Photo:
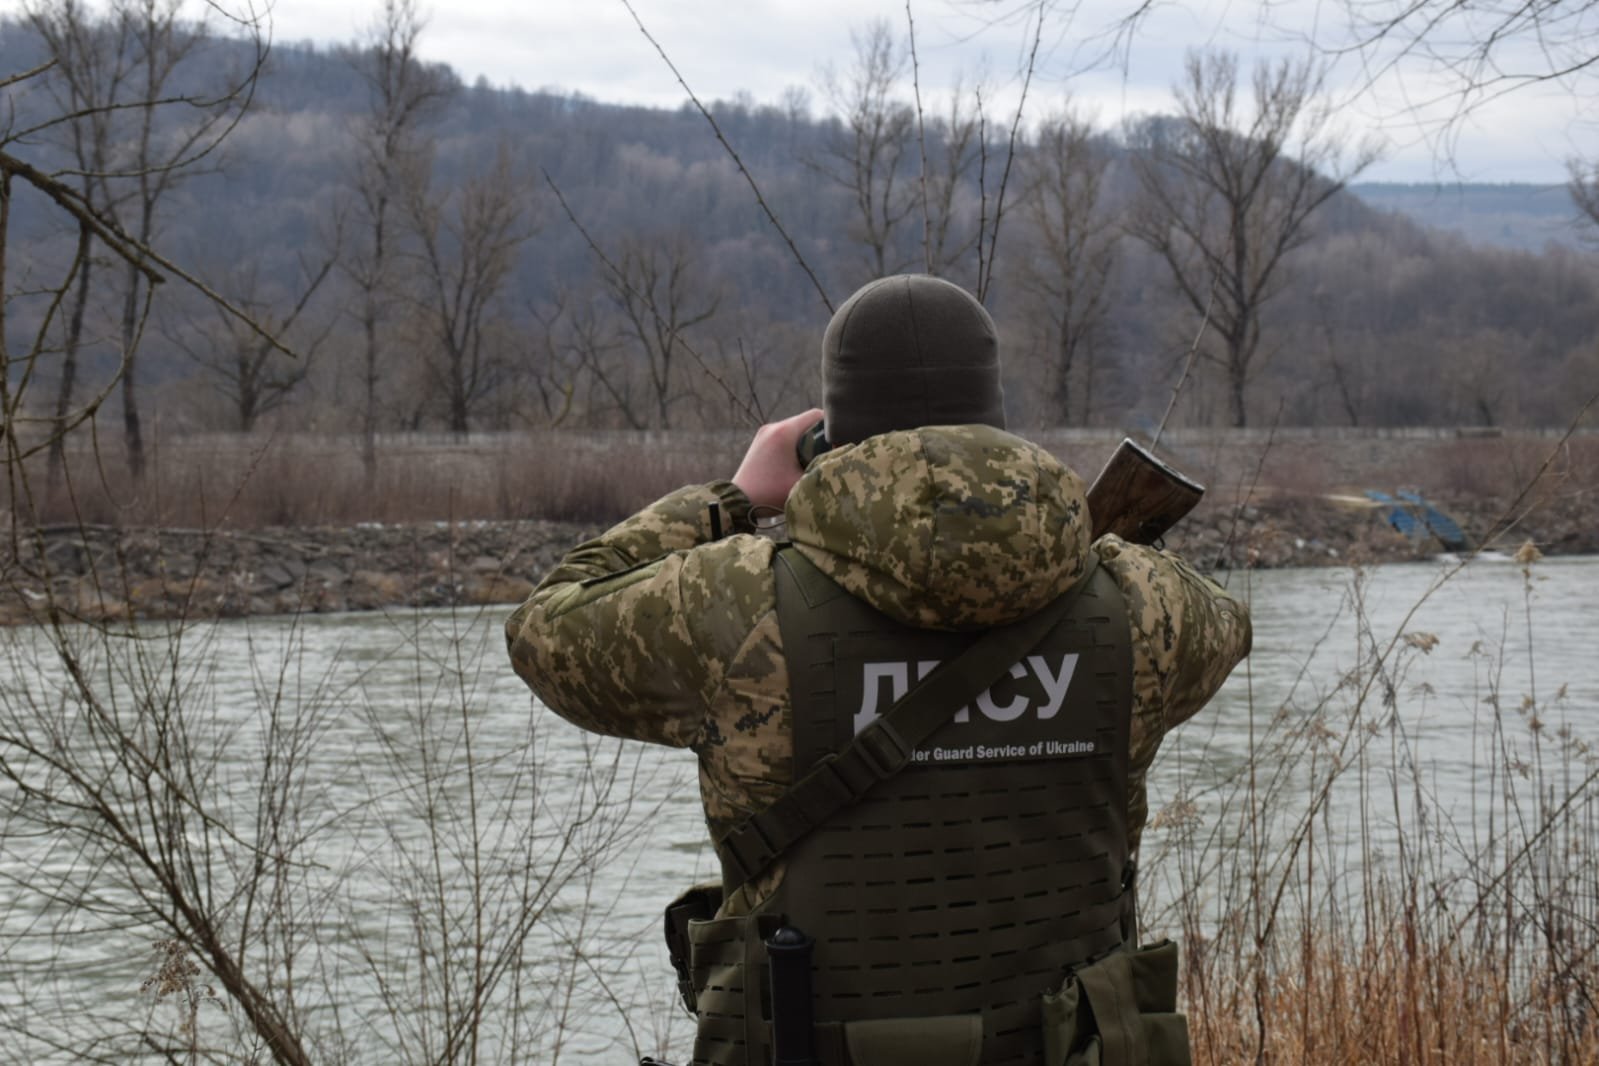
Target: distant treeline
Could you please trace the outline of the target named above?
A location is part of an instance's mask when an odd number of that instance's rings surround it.
[[[1010,157],[1008,115],[979,114],[970,96],[917,119],[901,46],[877,29],[831,83],[789,93],[781,103],[706,102],[796,250],[791,250],[696,107],[665,110],[602,104],[578,95],[465,84],[450,70],[418,63],[403,37],[376,37],[341,48],[275,45],[250,100],[217,150],[187,167],[154,207],[150,242],[295,350],[292,359],[183,285],[161,285],[138,339],[142,403],[164,428],[338,431],[727,428],[816,402],[819,336],[833,305],[878,273],[932,268],[983,294],[1001,329],[1011,418],[1017,426],[1131,425],[1158,420],[1191,362],[1172,420],[1178,425],[1563,425],[1599,377],[1599,262],[1583,251],[1551,247],[1540,254],[1476,246],[1335,191],[1307,220],[1264,285],[1257,318],[1224,337],[1225,281],[1212,278],[1210,321],[1182,294],[1148,220],[1149,175],[1190,181],[1170,153],[1184,135],[1177,118],[1156,116],[1109,130],[1073,115],[1065,98],[1039,101]],[[47,301],[28,280],[60,275],[73,258],[77,228],[20,186],[11,220],[7,336],[12,352],[32,350],[29,407],[42,415],[58,406],[65,350],[74,348],[77,403],[118,366],[127,283],[120,269],[92,273],[80,332],[69,346],[65,313],[38,339]],[[74,183],[87,128],[64,122],[5,147]],[[61,66],[0,91],[18,131],[68,106]],[[181,83],[197,93],[250,61],[247,43],[217,37],[184,56]],[[0,20],[0,77],[31,70],[52,55],[44,24]],[[137,177],[80,184],[127,217]],[[180,138],[193,116],[162,116],[164,136]],[[114,157],[127,122],[118,117],[101,133]],[[1306,184],[1313,192],[1337,184],[1331,171]],[[1243,368],[1227,346],[1254,343]],[[1294,172],[1291,143],[1273,174]],[[107,40],[117,32],[109,20],[89,27]]]

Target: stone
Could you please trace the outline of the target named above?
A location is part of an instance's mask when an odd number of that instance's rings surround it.
[[[330,560],[323,559],[312,563],[307,570],[308,576],[330,586],[342,585],[347,579],[345,568]]]
[[[374,609],[406,602],[408,590],[407,584],[398,574],[364,569],[356,571],[351,575],[348,602],[350,608],[360,610]]]
[[[498,574],[475,577],[466,583],[461,595],[462,601],[474,605],[504,605],[521,604],[535,588],[532,582],[522,577]]]
[[[281,563],[276,561],[270,561],[261,566],[257,573],[258,581],[269,590],[281,589],[293,584],[296,576],[285,566]]]

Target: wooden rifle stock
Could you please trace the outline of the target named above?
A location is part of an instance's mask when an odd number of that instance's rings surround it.
[[[1151,545],[1195,507],[1203,495],[1204,487],[1169,466],[1130,439],[1123,439],[1088,491],[1087,498],[1092,525],[1092,538],[1096,540],[1108,532],[1132,542]]]

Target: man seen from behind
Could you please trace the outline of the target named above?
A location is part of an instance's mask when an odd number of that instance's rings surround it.
[[[1175,1005],[1176,947],[1138,948],[1133,916],[1134,856],[1146,817],[1145,777],[1164,733],[1198,712],[1250,648],[1248,609],[1174,555],[1107,535],[1092,543],[1082,480],[1042,448],[1006,432],[995,327],[986,310],[958,285],[908,274],[868,283],[835,313],[823,337],[824,407],[761,428],[732,479],[679,489],[569,553],[506,624],[512,664],[544,703],[582,729],[694,750],[706,820],[722,869],[721,883],[686,893],[668,913],[668,934],[683,996],[696,1016],[695,1066],[763,1066],[773,1061],[773,1027],[794,1029],[768,983],[766,942],[782,927],[810,938],[808,1021],[798,1038],[809,1061],[830,1066],[1074,1066],[1188,1062],[1186,1027]],[[801,470],[795,443],[824,416],[827,449]],[[783,512],[786,541],[753,534],[751,511]]]

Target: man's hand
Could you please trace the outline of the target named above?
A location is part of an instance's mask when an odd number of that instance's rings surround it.
[[[763,425],[757,432],[732,482],[748,497],[753,507],[783,508],[790,491],[803,472],[796,456],[796,443],[803,432],[823,417],[822,409],[814,408],[778,422]]]

